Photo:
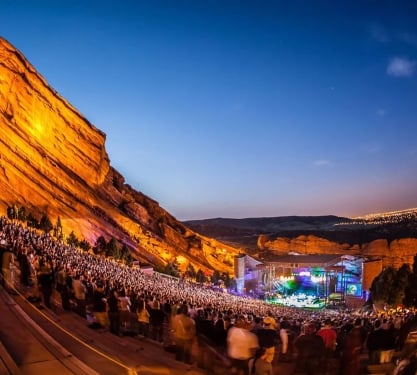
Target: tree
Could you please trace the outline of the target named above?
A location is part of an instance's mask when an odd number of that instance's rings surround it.
[[[68,245],[78,247],[79,243],[79,241],[74,232],[75,231],[71,231],[71,232],[68,237],[66,241]]]
[[[196,281],[200,283],[203,283],[207,281],[207,278],[204,273],[201,269],[199,269],[196,274]]]
[[[104,255],[106,254],[107,244],[105,239],[103,236],[99,236],[96,240],[95,245],[94,243],[93,250],[94,254],[99,255]]]
[[[196,272],[194,267],[190,262],[187,267],[187,269],[185,273],[185,275],[189,278],[194,279],[196,276]]]
[[[80,241],[79,242],[78,246],[82,249],[86,251],[89,251],[91,248],[91,244],[85,239],[84,239]]]
[[[222,278],[224,282],[226,288],[231,290],[236,283],[234,279],[232,278],[230,278],[229,274],[226,272],[225,271],[222,275]]]
[[[408,264],[403,264],[397,271],[394,279],[393,288],[393,298],[388,302],[395,306],[401,305],[404,303],[405,295],[405,291],[407,287],[409,282],[409,278],[412,273],[411,268]]]
[[[15,204],[13,207],[13,219],[18,219],[19,215],[19,207]]]
[[[126,244],[123,244],[123,245],[120,251],[120,256],[121,260],[127,265],[130,265],[132,262],[132,258],[130,250]]]
[[[409,307],[417,307],[417,287],[416,289],[417,281],[417,253],[414,257],[413,265],[412,267],[412,271],[409,276],[407,285],[405,289],[404,298],[404,304]]]
[[[55,238],[59,240],[62,240],[63,238],[63,230],[61,220],[59,216],[58,217],[56,223],[54,227],[54,231],[53,233]]]
[[[40,220],[39,225],[39,229],[43,230],[45,232],[43,233],[48,233],[53,229],[53,225],[50,220],[47,214],[43,214]]]
[[[218,283],[221,279],[221,275],[219,271],[217,270],[215,270],[212,275],[211,278],[211,282],[214,284],[218,284]]]
[[[394,282],[396,275],[396,270],[392,267],[386,267],[373,281],[371,287],[371,292],[373,301],[382,301],[388,303],[392,302],[394,298],[395,291],[394,286]]]
[[[235,278],[228,278],[227,282],[225,282],[226,286],[227,289],[232,290],[236,290],[237,286],[237,283]]]
[[[35,228],[39,228],[39,223],[35,216],[31,213],[30,212],[27,216],[26,221],[27,219],[27,226],[30,227]]]
[[[169,275],[176,277],[179,277],[180,275],[179,266],[178,262],[174,261],[173,261],[171,262],[170,262],[163,268],[162,272]]]
[[[133,262],[133,258],[130,251],[129,250],[129,254],[128,252],[127,254],[124,259],[125,259],[125,264],[129,266],[131,266]]]
[[[25,207],[21,207],[18,214],[18,220],[23,221],[25,221],[27,216]]]
[[[26,211],[25,207],[18,207],[16,204],[12,206],[8,206],[6,210],[7,217],[11,220],[16,220],[25,221],[26,219]]]
[[[106,256],[108,257],[112,257],[115,259],[120,259],[120,252],[117,240],[113,237],[112,237],[110,241],[107,243],[106,250]]]
[[[13,220],[15,215],[14,211],[14,207],[12,206],[8,206],[6,212],[8,219]]]

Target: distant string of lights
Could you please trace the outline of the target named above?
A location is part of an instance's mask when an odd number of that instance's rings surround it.
[[[335,226],[358,225],[371,225],[392,224],[404,222],[409,221],[417,221],[417,207],[412,209],[402,210],[398,211],[394,211],[383,213],[371,214],[360,217],[353,218],[352,221],[335,224]]]

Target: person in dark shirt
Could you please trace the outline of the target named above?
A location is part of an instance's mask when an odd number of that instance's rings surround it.
[[[150,330],[150,334],[151,338],[159,342],[163,342],[163,325],[165,317],[163,310],[161,310],[160,305],[160,303],[156,300],[152,303],[152,307],[149,311],[150,317],[149,316]]]
[[[47,308],[51,308],[51,302],[50,302],[52,294],[54,281],[53,272],[49,262],[42,258],[40,258],[39,267],[37,271],[37,275],[38,287],[41,292],[44,304]]]
[[[391,350],[395,348],[395,340],[393,336],[389,330],[382,328],[380,320],[376,320],[374,324],[374,329],[370,333],[367,342],[367,346],[369,353],[370,364],[375,364],[380,363],[380,357],[381,351]]]
[[[294,345],[297,350],[296,371],[303,372],[308,375],[318,374],[325,355],[325,345],[323,339],[316,334],[316,325],[313,323],[308,323],[305,328],[305,334],[298,336],[294,342]]]
[[[93,293],[93,310],[95,321],[103,328],[107,328],[108,324],[108,319],[106,297],[104,291],[104,286],[102,282],[98,281],[95,286]]]
[[[110,325],[110,332],[116,335],[119,335],[120,331],[120,314],[118,306],[118,300],[117,291],[114,289],[112,289],[108,298],[107,297],[108,310],[108,314]]]
[[[220,347],[225,347],[226,343],[226,339],[227,335],[225,327],[225,322],[223,318],[223,314],[219,313],[217,317],[217,319],[214,325],[213,336],[213,340],[216,345]]]
[[[341,357],[340,361],[341,365],[341,375],[358,375],[360,368],[360,355],[363,348],[364,341],[366,337],[363,332],[363,327],[360,326],[361,320],[358,318],[353,326],[347,326],[348,331],[345,334],[341,342]]]
[[[31,286],[32,284],[30,278],[30,263],[28,257],[26,248],[22,248],[18,255],[18,260],[20,268],[21,273],[20,277],[21,281],[22,284],[26,286]]]
[[[257,330],[255,333],[257,335],[260,347],[267,349],[265,354],[267,362],[272,363],[275,353],[275,347],[277,343],[278,339],[278,334],[276,330],[272,327],[273,322],[271,318],[267,316],[263,320],[263,327]]]
[[[368,333],[362,323],[362,319],[360,318],[356,318],[354,322],[354,325],[352,329],[351,334],[356,334],[359,336],[362,349],[368,334]]]

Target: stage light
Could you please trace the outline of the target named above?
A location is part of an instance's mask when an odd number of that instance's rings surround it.
[[[311,281],[314,283],[318,283],[324,281],[324,276],[316,276],[312,275],[311,277]]]

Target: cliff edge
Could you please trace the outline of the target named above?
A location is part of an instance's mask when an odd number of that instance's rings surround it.
[[[126,184],[124,177],[112,167],[105,146],[106,135],[92,124],[69,103],[54,90],[17,49],[4,39],[0,38],[0,208],[4,213],[10,205],[22,206],[38,215],[46,214],[53,221],[60,217],[65,234],[69,234],[72,230],[80,237],[94,244],[97,237],[102,235],[107,239],[112,237],[129,246],[136,257],[154,264],[163,265],[177,257],[184,268],[189,262],[200,269],[232,273],[233,257],[239,251],[233,247],[200,235],[188,228],[159,206],[157,202]]]

